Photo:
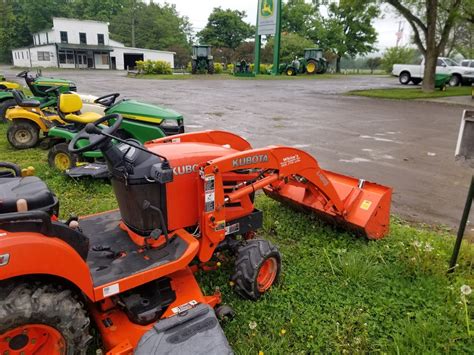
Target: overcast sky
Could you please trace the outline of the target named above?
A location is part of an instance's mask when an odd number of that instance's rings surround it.
[[[179,13],[188,17],[196,32],[200,31],[206,25],[208,17],[214,7],[218,7],[242,10],[246,12],[247,16],[246,21],[254,25],[256,21],[257,5],[257,0],[207,0],[203,1],[191,0],[152,0],[156,3],[163,3],[167,2],[175,5]],[[384,48],[395,46],[396,42],[396,33],[401,20],[404,24],[404,34],[402,44],[409,43],[410,31],[409,25],[402,19],[395,16],[388,7],[383,10],[384,15],[384,19],[378,19],[373,23],[378,32],[378,42],[377,46],[382,52]]]

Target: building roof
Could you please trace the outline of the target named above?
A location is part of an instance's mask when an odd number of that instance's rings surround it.
[[[81,44],[61,43],[57,43],[58,49],[79,49],[86,50],[105,51],[109,52],[113,51],[113,48],[109,46],[101,45],[93,45]]]

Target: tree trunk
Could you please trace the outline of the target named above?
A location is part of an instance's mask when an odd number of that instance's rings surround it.
[[[426,18],[427,24],[426,43],[425,64],[422,88],[423,92],[433,92],[435,88],[435,77],[437,58],[439,54],[439,50],[436,43],[436,24],[437,18],[438,0],[426,0]]]
[[[340,73],[341,71],[341,63],[340,65],[341,60],[341,56],[339,55],[337,55],[336,62],[336,73]]]

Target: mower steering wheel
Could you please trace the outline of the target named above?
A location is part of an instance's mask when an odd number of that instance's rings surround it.
[[[118,96],[119,98],[120,94],[121,93],[112,93],[100,97],[95,100],[94,99],[94,103],[97,103],[102,105],[108,107],[112,106],[115,102]]]
[[[19,73],[15,76],[24,78],[28,75],[28,71],[23,71]]]
[[[120,114],[111,114],[102,117],[93,123],[88,123],[82,130],[78,132],[70,142],[68,146],[68,150],[72,153],[76,154],[81,153],[88,151],[94,150],[99,147],[111,138],[99,132],[102,132],[111,135],[116,132],[119,128],[121,124],[123,119]],[[85,139],[89,140],[89,144],[80,148],[76,148],[76,145],[80,139]],[[99,127],[99,125],[112,119],[116,119],[112,126],[109,126],[105,128]]]

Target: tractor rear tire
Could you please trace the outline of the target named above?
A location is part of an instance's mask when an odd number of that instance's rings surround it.
[[[214,62],[213,61],[209,61],[208,64],[208,74],[214,74],[215,70],[214,66]]]
[[[70,289],[62,289],[56,285],[37,283],[13,283],[1,288],[0,295],[0,350],[2,354],[13,353],[83,354],[87,352],[88,344],[92,338],[89,333],[90,320],[83,305],[73,294]]]
[[[197,62],[193,60],[191,64],[192,70],[191,69],[192,74],[196,74],[197,72]]]
[[[270,241],[259,239],[252,239],[244,242],[237,250],[237,255],[235,263],[234,273],[230,279],[234,284],[234,290],[242,297],[246,299],[255,300],[259,299],[270,287],[278,281],[281,269],[281,256],[277,248]]]
[[[16,119],[10,126],[7,131],[7,140],[14,148],[19,149],[26,149],[34,147],[38,143],[39,139],[39,127],[34,123],[30,121],[26,120]]]
[[[64,172],[68,169],[75,167],[77,162],[79,161],[79,157],[75,154],[70,153],[68,149],[68,143],[58,143],[51,148],[48,153],[48,163],[51,168]]]
[[[317,61],[312,59],[310,59],[307,61],[306,68],[306,74],[311,75],[313,75],[317,73],[319,69],[319,66]]]
[[[10,108],[16,106],[16,102],[15,99],[8,99],[0,103],[0,123],[4,123],[8,122],[8,119],[6,117],[6,111]]]

